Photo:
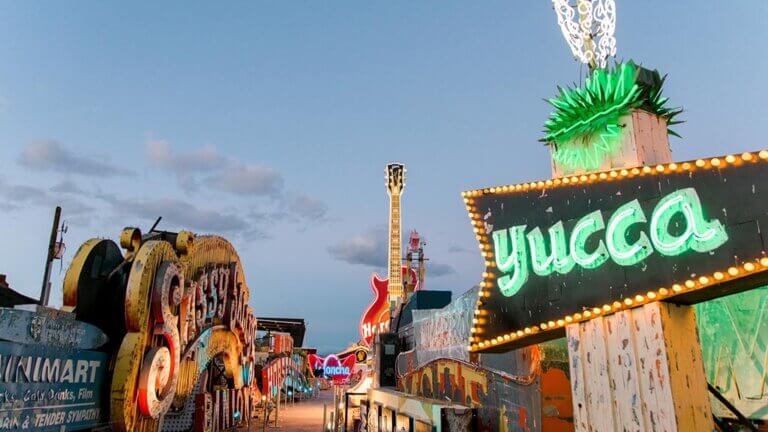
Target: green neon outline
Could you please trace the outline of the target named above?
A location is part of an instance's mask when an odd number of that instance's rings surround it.
[[[614,262],[623,266],[628,266],[636,264],[643,260],[653,253],[653,247],[647,235],[641,231],[640,238],[635,243],[630,245],[626,240],[626,231],[633,224],[648,222],[637,198],[617,208],[610,218],[606,228],[606,242],[609,253]]]
[[[607,158],[620,150],[622,125],[621,118],[637,108],[664,118],[670,127],[679,123],[675,118],[683,110],[667,106],[668,98],[661,96],[664,79],[657,71],[646,71],[643,81],[638,80],[641,69],[632,62],[616,64],[613,68],[601,68],[594,70],[581,87],[558,88],[558,95],[546,101],[555,108],[544,125],[545,136],[540,140],[552,146],[552,159],[569,172],[581,170],[593,170],[599,168]],[[679,136],[673,130],[667,129],[670,135]]]
[[[566,236],[562,221],[558,221],[548,229],[550,246],[548,254],[543,234],[538,226],[525,235],[528,241],[531,258],[531,266],[534,273],[540,276],[545,276],[550,274],[554,271],[563,274],[567,273],[573,268],[575,264],[568,253]]]
[[[587,253],[584,248],[588,239],[593,234],[606,228],[601,210],[595,210],[580,219],[574,227],[570,237],[569,245],[573,261],[584,269],[593,269],[599,267],[610,258],[608,251],[602,239],[599,241],[598,246],[593,253]]]
[[[507,229],[497,230],[492,233],[494,244],[494,252],[496,264],[500,272],[505,273],[513,272],[511,276],[506,274],[497,278],[497,284],[502,294],[507,297],[514,296],[528,279],[528,264],[526,246],[524,234],[527,225],[520,225]],[[511,251],[508,237],[512,240]]]
[[[694,188],[686,188],[674,192],[661,199],[653,211],[650,227],[651,238],[653,245],[663,256],[676,256],[692,249],[698,252],[707,252],[715,249],[723,244],[728,240],[728,236],[719,220],[713,219],[709,221],[705,219],[701,202]],[[686,229],[682,234],[675,236],[669,233],[669,225],[673,216],[679,212],[685,217]]]

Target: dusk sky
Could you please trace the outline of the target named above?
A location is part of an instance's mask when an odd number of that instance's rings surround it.
[[[557,86],[578,82],[585,74],[562,38],[550,0],[461,2],[443,1],[212,2],[208,3],[0,2],[0,239],[0,270],[16,290],[38,297],[53,209],[59,203],[69,227],[64,263],[54,265],[52,304],[61,305],[61,281],[78,246],[91,236],[115,239],[125,225],[148,229],[157,216],[164,216],[160,229],[221,234],[239,250],[257,316],[305,317],[309,325],[305,344],[329,353],[358,339],[358,321],[371,299],[370,273],[385,273],[388,199],[384,188],[384,165],[393,161],[405,162],[408,171],[403,204],[403,230],[417,229],[427,240],[427,288],[461,292],[475,285],[483,268],[460,193],[467,189],[548,178],[549,151],[537,141],[550,109],[543,99],[555,95]],[[676,160],[767,148],[765,136],[768,61],[762,52],[768,39],[768,2],[762,1],[617,1],[617,55],[668,74],[665,91],[672,105],[686,109],[671,145]]]

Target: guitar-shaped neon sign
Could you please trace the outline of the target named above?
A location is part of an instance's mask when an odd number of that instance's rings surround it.
[[[403,164],[391,163],[386,166],[386,186],[390,200],[389,225],[388,279],[381,278],[376,272],[372,275],[370,283],[374,296],[374,300],[366,310],[361,319],[360,328],[361,341],[364,345],[369,346],[375,334],[389,330],[390,310],[394,309],[399,301],[405,301],[403,283],[404,277],[413,282],[414,290],[418,288],[418,276],[414,270],[401,265],[401,228],[400,199],[405,186],[405,169]]]

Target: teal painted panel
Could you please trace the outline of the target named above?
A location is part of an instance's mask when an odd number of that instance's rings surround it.
[[[753,419],[768,420],[768,392],[766,388],[768,365],[768,286],[696,305],[697,320],[705,367],[708,381],[717,388],[743,413]],[[713,408],[716,415],[727,417],[733,417],[717,403],[713,403]]]

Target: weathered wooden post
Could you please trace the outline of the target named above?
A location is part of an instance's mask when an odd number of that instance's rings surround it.
[[[713,420],[693,307],[656,302],[583,322],[566,325],[575,425],[576,431],[705,431],[714,429]],[[575,170],[562,166],[553,158],[553,177],[587,174],[597,171],[653,166],[672,163],[665,119],[641,110],[635,110],[621,118],[622,130],[619,142],[619,150],[605,159],[595,170]]]

